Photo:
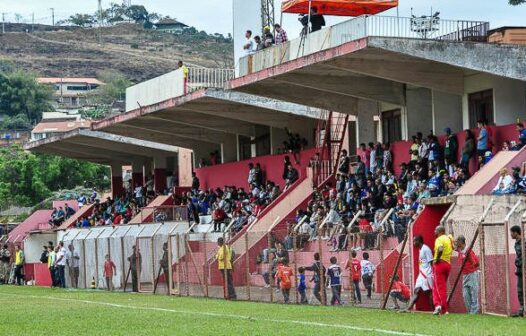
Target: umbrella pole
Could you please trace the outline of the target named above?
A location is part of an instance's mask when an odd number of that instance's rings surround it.
[[[308,35],[310,32],[309,26],[308,25],[311,24],[311,8],[312,0],[309,0],[308,16],[308,20],[307,30],[306,34]]]

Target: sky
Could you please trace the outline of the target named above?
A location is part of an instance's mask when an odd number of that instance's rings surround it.
[[[409,16],[413,7],[415,15],[423,15],[431,12],[431,8],[435,11],[441,11],[441,19],[459,19],[481,21],[489,21],[492,28],[503,26],[526,26],[526,4],[516,7],[508,5],[508,0],[400,0],[399,16]],[[226,34],[232,31],[232,0],[131,0],[132,4],[143,4],[148,10],[177,18],[180,21],[210,33],[221,33]],[[6,12],[6,21],[15,22],[15,13],[21,14],[26,22],[31,22],[31,14],[35,13],[37,23],[51,23],[51,7],[55,8],[56,21],[63,19],[74,13],[83,12],[87,13],[96,12],[98,0],[0,0],[0,12]],[[291,37],[296,36],[299,31],[296,15],[284,14],[283,25]],[[328,18],[328,24],[333,24],[345,20],[341,18]],[[102,0],[103,6],[107,6],[112,2],[120,2],[120,0]],[[384,15],[396,15],[396,9],[384,13]],[[276,13],[276,20],[279,21],[280,13]],[[258,2],[261,0],[244,0]]]

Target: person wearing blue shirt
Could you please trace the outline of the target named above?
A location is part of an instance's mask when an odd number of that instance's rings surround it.
[[[483,121],[479,121],[477,122],[477,126],[479,129],[479,135],[477,139],[477,155],[481,157],[484,157],[486,150],[487,152],[488,146],[488,132],[486,127]]]
[[[306,295],[306,290],[307,286],[306,285],[305,268],[303,267],[299,267],[298,272],[298,286],[297,290],[300,295],[300,303],[303,304],[308,304],[308,301]]]
[[[525,146],[526,144],[526,127],[525,129],[523,123],[519,122],[517,124],[517,130],[519,133],[519,140],[520,142],[519,147],[520,147],[519,149]]]
[[[337,263],[337,258],[333,256],[330,259],[331,264],[327,271],[327,281],[332,291],[331,305],[336,305],[334,304],[340,305],[342,304],[341,299],[341,278],[342,272],[341,268]]]

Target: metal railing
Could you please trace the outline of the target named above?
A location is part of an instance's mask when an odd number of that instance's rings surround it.
[[[234,69],[224,69],[206,68],[188,67],[187,86],[187,93],[203,88],[223,88],[225,83],[235,77],[235,73]]]
[[[418,17],[367,16],[363,15],[310,34],[303,41],[299,37],[286,43],[267,48],[251,55],[246,56],[240,59],[239,70],[241,76],[283,63],[300,57],[341,45],[348,42],[357,40],[367,37],[382,37],[405,38],[429,40],[466,41],[486,42],[489,29],[489,22],[460,20],[445,20],[434,16]]]

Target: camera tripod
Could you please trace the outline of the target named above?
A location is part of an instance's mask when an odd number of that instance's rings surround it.
[[[303,56],[304,53],[305,41],[309,31],[309,28],[308,23],[307,25],[303,25],[303,27],[300,34],[300,41],[298,50],[297,55],[296,57],[300,57],[300,51]]]

